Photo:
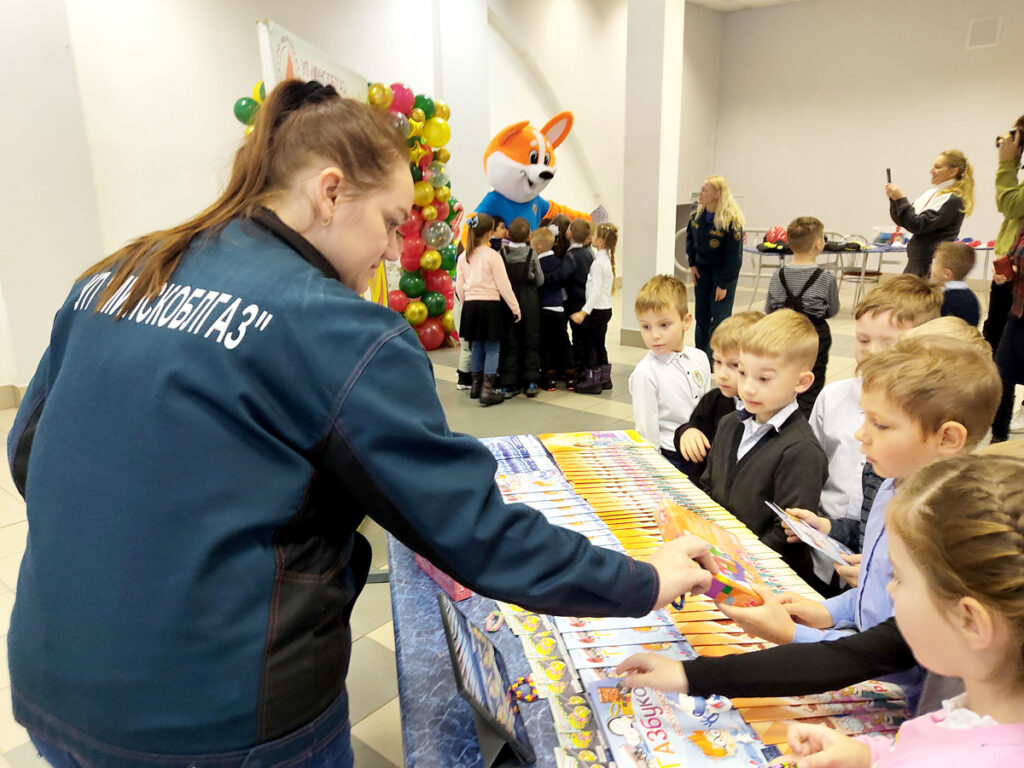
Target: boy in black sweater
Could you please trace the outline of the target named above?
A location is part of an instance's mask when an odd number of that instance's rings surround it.
[[[931,267],[931,279],[940,285],[943,292],[941,315],[959,317],[972,326],[976,328],[980,320],[980,307],[979,302],[973,291],[963,281],[975,264],[976,254],[973,248],[964,242],[942,242],[936,249]]]
[[[827,476],[827,457],[798,408],[796,396],[809,388],[814,378],[811,370],[818,352],[818,334],[808,318],[790,309],[781,309],[756,322],[739,338],[738,392],[745,408],[722,418],[700,482],[708,488],[710,495],[743,522],[764,543],[781,554],[788,564],[812,586],[821,585],[813,573],[808,547],[798,544],[787,544],[784,528],[764,502],[769,499],[783,508],[818,509],[821,492]]]
[[[581,310],[586,302],[586,284],[594,254],[587,244],[591,236],[591,222],[584,219],[575,219],[570,224],[566,232],[569,246],[563,258],[572,264],[569,276],[565,283],[566,295],[564,309],[566,318]],[[573,358],[577,364],[584,365],[582,358],[585,333],[577,323],[570,323],[572,335]],[[567,386],[571,391],[575,388],[576,370],[566,371]]]
[[[739,339],[751,326],[764,317],[762,312],[741,312],[726,318],[713,332],[710,342],[712,352],[713,376],[718,387],[706,393],[696,405],[689,420],[676,429],[674,439],[676,450],[683,459],[683,471],[692,481],[698,481],[705,469],[707,454],[715,437],[720,420],[726,415],[733,414],[742,404],[737,393],[737,371],[739,363]]]

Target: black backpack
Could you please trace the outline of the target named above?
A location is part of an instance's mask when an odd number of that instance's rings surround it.
[[[784,274],[784,269],[779,269],[779,276],[781,284],[786,294],[786,298],[783,304],[784,308],[792,309],[802,314],[806,314],[803,303],[803,295],[817,280],[824,271],[820,268],[816,268],[801,290],[795,296],[790,290],[786,282]]]

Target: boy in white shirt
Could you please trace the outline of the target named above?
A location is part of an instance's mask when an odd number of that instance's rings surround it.
[[[860,405],[861,387],[860,376],[829,383],[822,389],[812,411],[809,421],[812,431],[824,449],[828,462],[828,476],[821,494],[821,510],[834,522],[831,535],[860,553],[864,526],[874,493],[881,481],[873,472],[865,472],[865,458],[854,435],[864,421],[864,412]],[[855,306],[855,358],[858,365],[894,342],[901,332],[938,317],[942,302],[941,290],[921,278],[904,273],[876,286]],[[827,583],[832,579],[833,560],[813,552],[815,574]],[[850,565],[834,567],[844,580],[855,585],[860,557],[849,558]],[[865,484],[870,491],[867,499],[864,494]]]
[[[635,301],[635,308],[645,346],[650,350],[636,366],[629,380],[636,429],[650,442],[654,444],[671,463],[682,471],[683,459],[675,449],[674,436],[676,428],[688,421],[697,403],[711,387],[710,365],[706,355],[694,347],[685,346],[683,337],[693,321],[688,306],[686,285],[674,277],[659,275],[650,279],[641,289]]]

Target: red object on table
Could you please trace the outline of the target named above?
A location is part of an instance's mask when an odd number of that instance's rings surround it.
[[[414,558],[418,566],[450,597],[457,602],[472,596],[473,592],[457,582],[450,576],[439,569],[426,559],[417,553]]]

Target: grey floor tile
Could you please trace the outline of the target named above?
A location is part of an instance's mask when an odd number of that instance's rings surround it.
[[[369,637],[364,637],[353,643],[351,661],[346,683],[349,694],[350,719],[353,724],[357,723],[386,704],[398,695],[396,664],[394,652]]]
[[[7,752],[3,755],[12,768],[48,768],[49,764],[38,754],[34,745],[29,742]]]
[[[354,754],[354,765],[360,768],[398,768],[395,763],[390,761],[354,736],[352,738],[352,746]]]
[[[356,601],[350,621],[353,641],[359,638],[367,633],[392,620],[390,589],[388,584],[384,583],[366,585]],[[386,553],[377,551],[379,546],[375,545],[373,558],[374,562],[386,557]]]

